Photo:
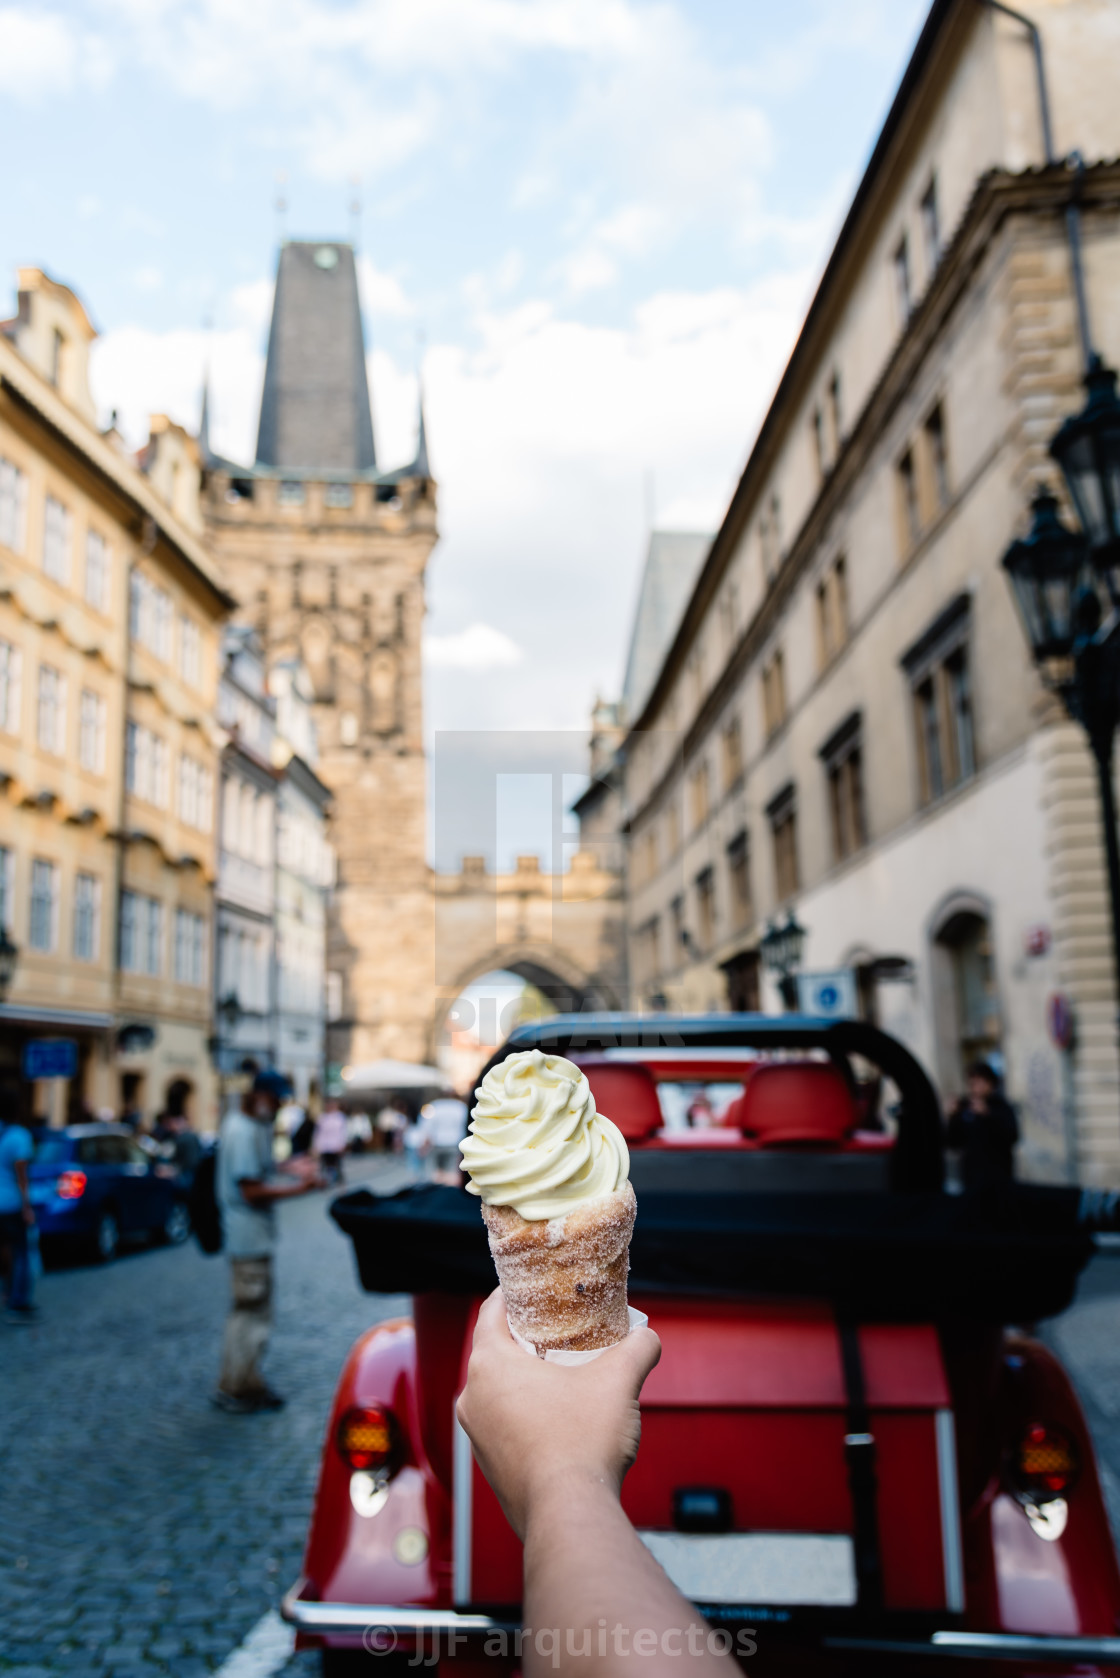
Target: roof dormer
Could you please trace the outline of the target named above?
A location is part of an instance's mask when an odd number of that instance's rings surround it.
[[[61,397],[86,420],[96,425],[96,412],[89,386],[89,347],[97,333],[76,293],[35,267],[18,269],[18,311],[15,317],[0,324],[0,329],[13,341],[20,355],[58,391]]]
[[[148,442],[140,452],[138,460],[154,491],[186,528],[197,534],[203,529],[200,500],[201,457],[197,441],[182,427],[165,415],[150,416]]]

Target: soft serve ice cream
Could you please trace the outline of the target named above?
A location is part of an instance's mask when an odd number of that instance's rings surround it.
[[[626,1292],[630,1240],[636,1212],[626,1143],[616,1124],[598,1112],[585,1074],[565,1057],[530,1051],[510,1056],[489,1072],[476,1093],[469,1134],[460,1145],[470,1193],[478,1195],[513,1335],[541,1354],[598,1350],[624,1338],[630,1329]]]
[[[468,1189],[489,1205],[513,1207],[527,1222],[564,1217],[575,1205],[616,1192],[628,1181],[629,1158],[625,1140],[615,1123],[598,1112],[585,1074],[571,1060],[530,1050],[507,1058],[489,1072],[477,1092],[469,1134],[459,1146],[469,1179]]]

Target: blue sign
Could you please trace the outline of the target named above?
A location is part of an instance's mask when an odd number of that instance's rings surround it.
[[[858,1018],[857,989],[853,969],[845,968],[812,973],[802,973],[797,976],[799,1009],[803,1013],[833,1019]]]
[[[75,1040],[63,1038],[42,1038],[31,1040],[24,1044],[22,1055],[22,1068],[24,1079],[37,1080],[56,1078],[72,1078],[76,1075],[78,1066],[77,1044]]]

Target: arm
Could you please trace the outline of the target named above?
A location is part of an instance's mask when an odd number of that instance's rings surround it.
[[[249,1206],[263,1206],[274,1202],[296,1197],[324,1186],[326,1181],[317,1174],[310,1174],[301,1178],[282,1183],[249,1178],[239,1179],[238,1186],[244,1199]]]
[[[510,1337],[500,1291],[494,1292],[480,1310],[459,1416],[481,1467],[524,1546],[525,1621],[524,1670],[527,1678],[550,1671],[592,1678],[634,1678],[635,1672],[678,1672],[681,1655],[716,1678],[732,1671],[726,1655],[712,1652],[706,1624],[673,1585],[634,1532],[618,1501],[622,1480],[637,1452],[640,1428],[638,1393],[661,1352],[655,1334],[643,1328],[590,1364],[566,1368],[530,1358]]]

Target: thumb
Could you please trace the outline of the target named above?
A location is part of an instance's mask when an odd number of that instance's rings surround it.
[[[614,1361],[620,1375],[624,1370],[629,1377],[635,1398],[639,1395],[647,1377],[660,1360],[662,1349],[660,1340],[656,1333],[646,1325],[628,1334],[627,1338],[608,1350],[604,1356]]]

